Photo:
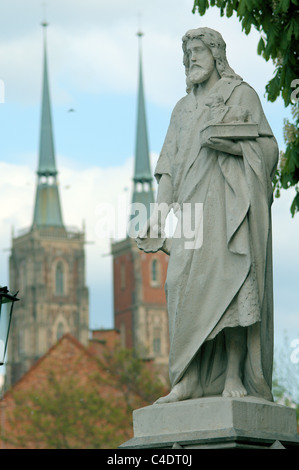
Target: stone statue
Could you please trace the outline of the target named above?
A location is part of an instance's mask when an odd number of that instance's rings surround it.
[[[209,124],[216,123],[214,124],[227,123],[238,124],[247,122],[251,122],[251,115],[249,109],[238,105],[228,106],[225,105],[223,96],[219,94],[213,94],[206,100],[205,105],[209,107],[210,111],[208,121]]]
[[[168,308],[170,343],[169,368],[171,391],[167,396],[159,398],[156,403],[165,403],[206,396],[241,397],[251,395],[272,401],[271,385],[273,354],[273,312],[271,226],[272,182],[278,159],[278,147],[255,91],[232,70],[227,61],[225,43],[220,33],[208,28],[199,28],[187,32],[182,39],[187,86],[187,95],[176,104],[172,114],[168,131],[155,171],[158,187],[157,204],[147,224],[137,237],[138,247],[147,252],[163,250],[170,255],[165,288]],[[164,235],[165,221],[172,206],[182,211],[187,204],[196,207],[196,203],[202,203],[203,213],[201,228],[203,236],[202,244],[187,248],[184,228],[170,240]]]

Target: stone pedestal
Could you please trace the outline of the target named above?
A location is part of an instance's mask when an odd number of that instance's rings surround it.
[[[294,409],[251,396],[242,398],[207,397],[166,404],[158,404],[135,410],[133,414],[134,437],[119,447],[123,449],[173,449],[177,448],[192,449],[259,448],[299,448],[299,436],[297,432],[296,413]]]

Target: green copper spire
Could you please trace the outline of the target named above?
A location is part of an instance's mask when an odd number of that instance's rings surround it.
[[[135,152],[135,167],[133,180],[134,182],[134,188],[132,202],[135,203],[141,203],[145,205],[149,215],[150,204],[154,202],[154,194],[152,184],[153,179],[151,171],[150,163],[146,116],[142,67],[142,62],[141,39],[143,35],[142,31],[136,34],[139,38],[139,77],[138,92],[137,115],[136,143]]]
[[[55,156],[53,136],[52,123],[50,99],[48,76],[47,58],[46,41],[46,29],[47,23],[42,23],[44,30],[44,62],[43,79],[42,102],[41,122],[40,137],[39,162],[38,174],[45,175],[55,175],[57,174],[55,162]]]
[[[62,216],[57,181],[57,173],[55,161],[55,156],[52,123],[50,98],[48,76],[46,38],[46,31],[47,23],[43,21],[42,25],[44,29],[44,59],[43,80],[42,99],[41,122],[40,137],[39,158],[38,171],[37,169],[38,181],[36,195],[33,225],[38,227],[45,226],[50,226],[63,227]]]
[[[142,39],[143,33],[138,31],[137,35],[139,38],[139,78],[138,91],[137,114],[136,144],[135,151],[135,165],[133,181],[134,185],[132,200],[132,212],[129,218],[128,233],[131,237],[135,237],[144,226],[146,221],[150,216],[151,208],[151,204],[154,203],[154,194],[152,184],[153,178],[151,172],[147,131],[145,105],[142,68],[141,37]],[[136,222],[136,215],[138,220]]]
[[[139,182],[152,182],[152,176],[150,166],[148,140],[146,120],[146,116],[144,95],[143,78],[142,67],[141,44],[141,38],[144,33],[138,32],[137,34],[139,38],[139,78],[138,97],[137,120],[136,146],[135,151],[135,166],[134,181]]]

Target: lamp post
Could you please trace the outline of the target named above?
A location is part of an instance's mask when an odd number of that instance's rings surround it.
[[[12,315],[13,310],[14,302],[20,300],[16,297],[18,292],[13,295],[9,293],[7,287],[0,287],[0,365],[3,365],[7,347],[9,333]],[[9,304],[4,308],[3,309],[4,304]]]

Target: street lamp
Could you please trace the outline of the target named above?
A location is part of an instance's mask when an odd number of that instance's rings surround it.
[[[7,345],[9,333],[14,302],[20,300],[16,297],[19,292],[13,295],[9,293],[7,287],[0,287],[0,365],[3,365],[6,352]],[[5,304],[11,304],[6,306],[6,308],[1,308]]]

